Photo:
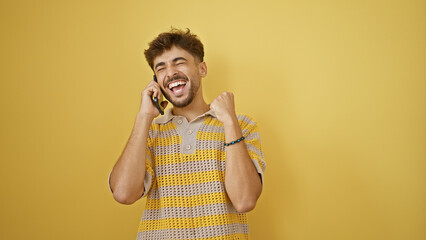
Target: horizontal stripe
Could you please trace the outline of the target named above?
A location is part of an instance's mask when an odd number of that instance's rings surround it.
[[[224,132],[219,133],[215,132],[202,131],[198,131],[197,134],[197,139],[200,140],[218,141],[222,141],[222,143],[225,139],[225,135]],[[246,139],[249,140],[256,139],[260,139],[259,133],[257,132],[252,132],[248,133],[247,129],[243,129],[242,132]]]
[[[266,170],[266,163],[264,161],[260,161],[261,165],[262,168],[265,173]]]
[[[254,124],[255,122],[251,117],[245,114],[237,114],[237,119],[241,121],[247,122],[249,124]]]
[[[225,138],[217,140],[205,139],[204,140],[196,139],[195,143],[196,149],[197,150],[224,150],[224,140]],[[179,143],[173,144],[172,143],[168,145],[164,145],[152,146],[152,151],[155,152],[155,155],[164,155],[176,153],[181,153],[183,149],[182,144],[183,143]]]
[[[245,136],[250,133],[253,133],[253,129],[255,128],[255,125],[251,125],[251,124],[244,126],[241,125],[241,122],[240,124],[242,131],[243,135]]]
[[[239,119],[238,120],[238,125],[240,125],[242,129],[248,129],[252,128],[257,124],[253,121],[252,121],[249,119],[243,117]],[[203,126],[212,127],[210,126],[221,128],[223,129],[223,123],[218,120],[213,120],[205,119],[207,120],[203,122]]]
[[[263,159],[263,153],[259,148],[255,146],[250,143],[246,143],[247,150],[252,152],[256,154],[258,156]]]
[[[252,131],[248,134],[244,136],[247,136],[245,137],[246,142],[257,141],[255,142],[260,142],[260,136],[259,132]]]
[[[231,203],[214,203],[216,204],[211,204],[192,207],[191,208],[185,207],[170,207],[158,209],[148,209],[143,212],[142,220],[156,220],[164,218],[184,218],[199,217],[211,215],[218,215],[222,214],[231,213],[238,214],[234,207]]]
[[[265,170],[265,166],[267,165],[264,165],[263,160],[262,162],[259,158],[256,158],[252,159],[252,160],[256,168],[259,173],[263,173]]]
[[[255,125],[256,123],[249,116],[241,114],[237,114],[237,118],[240,125],[246,126],[249,125]],[[208,117],[210,118],[206,118],[206,119],[203,123],[204,125],[221,126],[223,127],[223,123],[218,120],[219,119]]]
[[[201,128],[197,131],[197,136],[200,135],[207,135],[214,134],[220,136],[224,136],[224,129],[223,127],[209,126],[210,127],[203,126],[199,127]],[[158,132],[153,133],[153,135],[152,139],[160,138],[165,139],[169,138],[180,137],[179,133],[174,129],[165,131]],[[246,135],[250,129],[246,128],[242,128],[243,134]],[[251,131],[251,133],[257,133],[252,131]]]
[[[155,173],[156,171],[156,176],[160,176],[180,174],[185,174],[217,170],[224,171],[226,163],[225,161],[220,161],[216,159],[206,159],[208,160],[191,161],[180,163],[175,163],[164,165],[159,165],[154,168]]]
[[[159,136],[150,140],[153,142],[151,142],[152,146],[168,146],[174,144],[181,144],[182,142],[182,138],[178,135],[173,135],[175,136],[170,136],[166,137],[162,136],[162,137]]]
[[[212,126],[223,127],[223,123],[219,121],[219,120],[215,118],[209,117],[210,118],[206,118],[203,123],[203,125],[210,126]]]
[[[190,196],[179,196],[163,197],[160,199],[148,199],[146,205],[145,209],[158,209],[166,207],[192,207],[220,203],[232,203],[228,197],[225,192],[215,192],[217,193],[212,193]]]
[[[247,151],[250,157],[250,158],[255,159],[263,159],[263,157],[258,155],[256,152],[249,150]]]
[[[214,132],[219,133],[224,132],[224,127],[223,125],[217,126],[219,125],[208,125],[204,124],[200,127],[199,131],[206,132]]]
[[[206,159],[214,159],[221,156],[225,154],[225,152],[221,150],[215,149],[211,149],[207,150],[196,150],[194,154],[187,154],[185,155],[181,153],[175,153],[164,155],[162,155],[156,156],[155,160],[156,166],[167,164],[173,164],[186,162],[191,161],[202,161]],[[225,160],[223,156],[223,159],[217,159],[220,160]]]
[[[217,225],[229,224],[233,224],[238,223],[247,224],[247,217],[243,214],[237,214],[229,213],[227,214],[213,215],[191,218],[169,218],[157,220],[142,220],[139,227],[138,231],[148,231],[166,229],[177,229],[194,228],[198,228]]]
[[[224,140],[226,139],[220,140],[201,140],[197,139],[196,138],[195,143],[189,144],[190,145],[195,144],[195,149],[200,151],[207,150],[220,150],[225,151]],[[152,147],[152,151],[155,152],[155,155],[164,155],[176,153],[181,153],[183,154],[184,149],[183,144],[169,144],[171,145],[163,146],[156,146]],[[193,154],[196,152],[192,153]]]
[[[197,139],[202,140],[209,140],[224,141],[225,137],[225,136],[224,132],[219,133],[215,132],[198,131],[197,134]]]
[[[181,142],[179,143],[173,143],[171,142],[167,145],[156,145],[151,147],[152,149],[152,151],[156,157],[163,155],[163,156],[166,155],[176,153],[180,153],[181,151]]]
[[[224,143],[225,137],[224,139],[214,140],[203,140],[197,139],[196,146],[198,150],[213,150],[213,149],[225,151],[225,148]]]
[[[202,183],[186,185],[180,185],[164,186],[160,188],[154,188],[151,193],[149,197],[153,199],[159,199],[161,195],[161,197],[171,197],[175,196],[180,197],[207,194],[218,192],[225,192],[224,182],[218,181],[213,181],[215,182]]]
[[[157,185],[158,187],[174,185],[180,185],[178,186],[192,184],[209,182],[218,181],[216,180],[224,181],[224,175],[225,175],[224,171],[214,170],[212,171],[208,171],[192,173],[184,174],[173,174],[169,175],[157,176],[157,181],[156,179]]]
[[[210,226],[198,228],[176,229],[169,229],[149,231],[138,232],[137,240],[156,239],[200,239],[204,240],[217,239],[248,239],[248,224],[243,224],[235,223],[233,224],[222,225],[214,226]]]

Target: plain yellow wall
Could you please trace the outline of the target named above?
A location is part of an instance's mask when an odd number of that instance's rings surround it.
[[[135,239],[145,199],[131,206],[120,205],[112,199],[107,186],[107,176],[126,143],[139,107],[140,93],[152,76],[142,54],[148,42],[171,26],[188,27],[199,35],[205,46],[208,75],[203,84],[206,99],[210,101],[224,90],[235,92],[237,111],[252,115],[259,123],[267,165],[264,190],[256,208],[249,216],[251,239],[326,240],[350,239],[357,240],[426,240],[426,1],[420,1],[202,1],[198,0],[184,1],[22,1],[2,0],[0,4],[0,76],[1,80],[0,157],[0,239]]]

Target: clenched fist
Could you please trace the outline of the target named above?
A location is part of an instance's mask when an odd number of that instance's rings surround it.
[[[210,109],[212,109],[215,113],[219,121],[220,121],[225,124],[225,123],[229,123],[235,120],[236,120],[235,108],[234,101],[234,97],[233,93],[229,92],[223,92],[218,96],[214,99],[210,105]]]

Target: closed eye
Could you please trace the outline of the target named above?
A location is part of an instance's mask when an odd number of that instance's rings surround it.
[[[174,59],[173,58],[173,62],[177,65],[180,65],[185,63],[188,61],[184,58],[182,57],[178,57]]]

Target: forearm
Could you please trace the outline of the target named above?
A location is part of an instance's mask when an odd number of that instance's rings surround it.
[[[145,163],[146,159],[146,150],[149,128],[152,122],[152,118],[143,116],[138,114],[135,121],[134,127],[127,143],[120,157],[112,170],[110,178],[110,183],[114,198],[119,202],[125,204],[130,204],[136,201],[143,194],[144,188],[143,184],[145,176],[146,167]]]
[[[227,193],[237,211],[242,212],[246,212],[253,209],[262,190],[262,184],[258,173],[248,153],[246,146],[244,142],[240,142],[226,147],[226,161],[225,184]],[[225,131],[225,141],[228,143],[242,137],[242,132],[236,117],[231,120],[224,123]]]

